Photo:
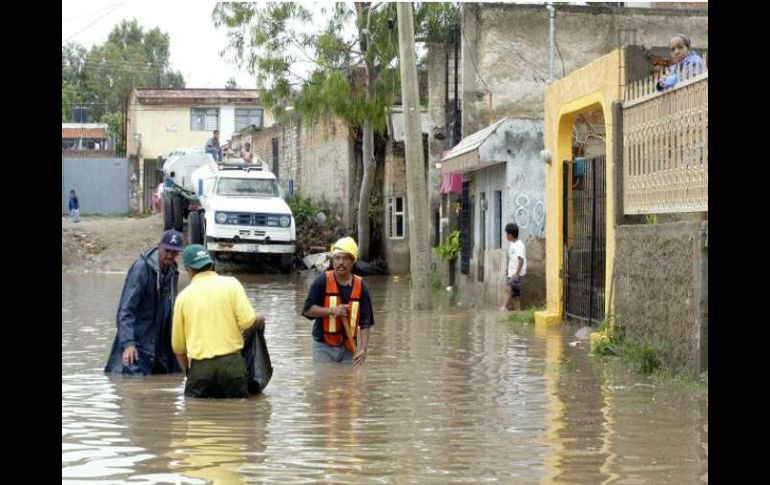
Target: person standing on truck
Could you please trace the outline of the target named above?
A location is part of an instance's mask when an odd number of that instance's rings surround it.
[[[141,254],[128,271],[121,296],[116,317],[117,331],[104,372],[138,375],[161,374],[172,373],[181,371],[172,351],[171,344],[171,321],[174,302],[176,298],[179,273],[177,269],[176,258],[184,247],[182,234],[172,229],[164,232],[158,245]]]
[[[214,262],[206,248],[198,243],[186,247],[183,253],[183,263],[190,277],[190,283],[180,294],[175,303],[172,330],[172,346],[181,367],[187,376],[184,393],[187,397],[210,398],[239,398],[248,397],[248,374],[241,350],[245,344],[242,332],[252,332],[265,326],[265,318],[254,310],[241,283],[234,277],[218,275],[214,270]]]
[[[175,185],[174,181],[175,173],[176,172],[172,171],[169,174],[164,176],[163,181],[163,185],[165,188],[172,189]]]
[[[222,161],[223,155],[222,150],[220,144],[219,138],[220,130],[213,130],[213,135],[206,143],[205,148],[205,152],[211,154],[216,162]]]
[[[332,247],[333,269],[318,276],[311,286],[303,307],[302,315],[309,319],[314,319],[313,331],[313,362],[330,362],[353,363],[358,366],[363,365],[366,360],[370,329],[374,324],[373,310],[368,290],[361,277],[352,274],[352,268],[357,258],[358,250],[356,242],[349,236],[337,241]]]
[[[241,157],[245,163],[253,163],[253,152],[251,151],[251,147],[250,143],[247,142],[241,150]]]

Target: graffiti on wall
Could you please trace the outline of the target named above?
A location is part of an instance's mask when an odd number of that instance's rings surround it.
[[[514,221],[519,227],[524,234],[530,234],[535,238],[545,238],[545,210],[543,200],[537,200],[533,203],[528,195],[524,193],[520,193],[514,199],[514,212],[513,217]]]

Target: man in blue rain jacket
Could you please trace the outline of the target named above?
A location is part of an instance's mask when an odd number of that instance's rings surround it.
[[[117,313],[117,333],[104,372],[140,375],[163,374],[181,371],[171,348],[171,326],[174,301],[177,295],[178,271],[175,259],[184,246],[182,235],[173,229],[164,232],[158,245],[141,254],[131,267],[126,277]]]

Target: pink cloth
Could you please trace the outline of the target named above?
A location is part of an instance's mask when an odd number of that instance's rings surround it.
[[[451,172],[442,175],[441,193],[451,193],[456,192],[458,193],[462,191],[463,177],[463,173]]]
[[[152,197],[152,206],[153,214],[160,213],[162,209],[161,199],[158,193],[157,192],[153,192]]]

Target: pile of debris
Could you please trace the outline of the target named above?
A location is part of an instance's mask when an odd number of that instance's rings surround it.
[[[83,265],[94,266],[100,264],[101,260],[101,254],[107,246],[101,241],[79,229],[62,227],[62,266]]]
[[[330,266],[331,258],[330,247],[333,242],[347,234],[341,227],[328,223],[324,212],[318,212],[314,217],[309,218],[298,224],[295,255],[295,261],[302,261],[305,268],[319,272],[327,270]],[[379,259],[370,263],[357,260],[353,268],[353,273],[362,275],[387,274],[387,267],[383,259]]]
[[[382,275],[387,274],[387,266],[385,262],[381,257],[371,262],[359,261],[355,262],[352,270],[353,274],[364,276],[369,275]],[[301,259],[307,269],[316,271],[320,273],[330,268],[332,252],[323,252],[308,255]]]
[[[296,233],[297,234],[295,255],[302,259],[311,254],[328,251],[335,238],[335,230],[327,225],[320,223],[316,220],[312,219],[308,219],[297,226]]]

